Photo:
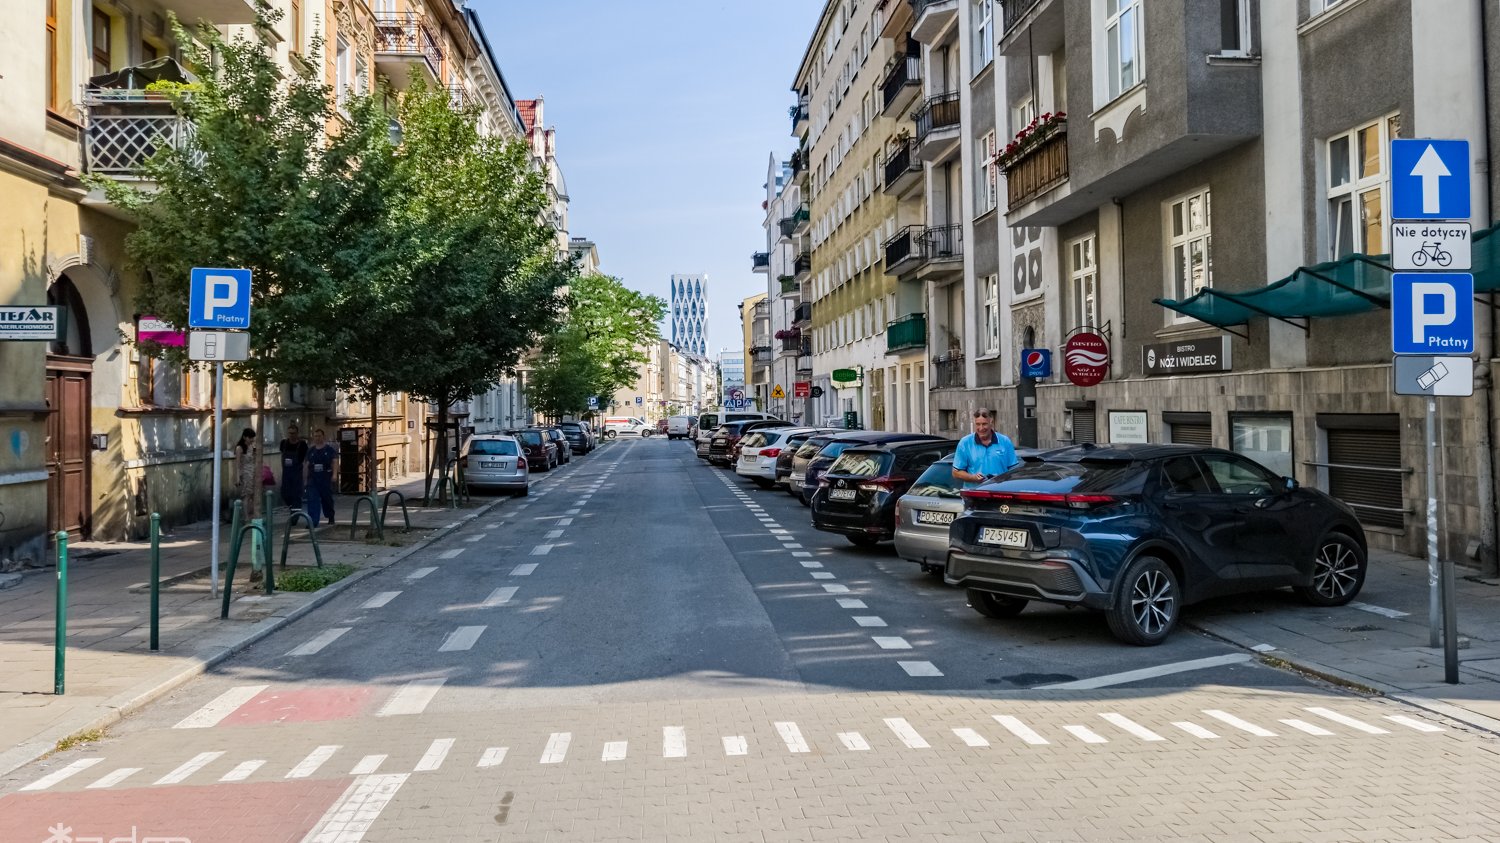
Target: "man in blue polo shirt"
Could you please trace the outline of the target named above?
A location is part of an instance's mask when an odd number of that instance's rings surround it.
[[[963,482],[964,488],[974,488],[989,477],[1003,473],[1020,462],[1010,439],[994,430],[991,411],[983,408],[975,411],[973,419],[973,432],[960,440],[955,453],[953,475],[954,479]]]

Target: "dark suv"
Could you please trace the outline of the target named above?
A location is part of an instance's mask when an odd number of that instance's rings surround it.
[[[586,426],[579,422],[565,422],[561,423],[560,427],[571,449],[574,454],[587,454],[595,447],[593,438]]]
[[[522,447],[532,471],[548,471],[559,465],[558,448],[542,429],[527,428],[508,430],[504,432],[515,437]]]
[[[895,536],[897,501],[929,466],[953,452],[957,442],[946,440],[898,440],[882,444],[845,448],[819,480],[811,504],[813,525],[816,529],[842,534],[855,545],[869,547]]]
[[[1320,606],[1344,605],[1359,593],[1366,575],[1366,537],[1353,511],[1345,504],[1230,451],[1182,445],[1079,445],[1036,455],[987,484],[962,492],[968,508],[951,526],[945,581],[968,589],[969,605],[984,616],[1015,617],[1032,599],[1105,611],[1111,632],[1130,644],[1155,645],[1166,638],[1178,621],[1182,606],[1208,597],[1289,586],[1307,602]]]
[[[559,464],[567,464],[571,461],[572,449],[564,431],[559,427],[548,426],[539,428],[556,447]]]
[[[813,437],[799,450],[797,460],[801,460],[808,444],[818,444],[818,449],[802,466],[801,485],[799,498],[804,504],[810,506],[822,475],[846,449],[866,445],[876,445],[904,440],[920,440],[944,442],[952,442],[944,437],[925,434],[860,430],[837,433],[830,436],[825,440],[821,437]],[[797,466],[794,461],[794,478]]]

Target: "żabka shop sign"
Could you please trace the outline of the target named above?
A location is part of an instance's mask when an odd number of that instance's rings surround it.
[[[1087,387],[1097,385],[1106,377],[1110,366],[1110,350],[1107,341],[1099,334],[1085,331],[1077,333],[1068,339],[1063,351],[1065,375],[1075,385]]]

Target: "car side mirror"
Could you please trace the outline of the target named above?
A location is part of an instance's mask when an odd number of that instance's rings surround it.
[[[1292,492],[1299,488],[1299,483],[1293,478],[1288,476],[1282,478],[1284,485],[1284,492]]]

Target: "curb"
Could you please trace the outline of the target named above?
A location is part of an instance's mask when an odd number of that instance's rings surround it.
[[[52,754],[58,742],[81,733],[106,729],[242,651],[317,609],[357,583],[385,571],[510,499],[499,498],[464,516],[457,522],[439,529],[422,541],[405,549],[385,563],[363,569],[314,593],[307,601],[283,615],[274,615],[260,622],[243,638],[203,654],[190,655],[192,663],[161,679],[148,680],[101,703],[107,711],[81,724],[63,724],[0,753],[0,776],[8,775],[17,769]],[[555,469],[537,483],[546,483],[558,476]]]

